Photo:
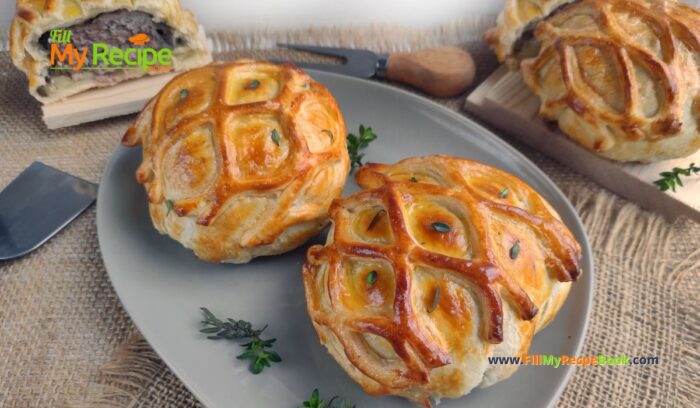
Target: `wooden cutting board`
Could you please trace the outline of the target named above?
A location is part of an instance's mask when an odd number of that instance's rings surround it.
[[[146,77],[123,82],[110,87],[92,89],[70,97],[62,101],[43,105],[42,109],[43,119],[48,129],[55,129],[95,121],[106,118],[129,114],[141,111],[147,102],[154,96],[174,77],[177,73],[169,73]]]
[[[503,65],[488,78],[467,97],[464,109],[512,135],[528,145],[561,162],[625,198],[638,204],[642,207],[661,214],[672,221],[681,216],[685,216],[700,222],[700,177],[694,176],[682,178],[684,187],[677,188],[675,193],[671,191],[663,192],[652,182],[660,178],[659,173],[670,170],[675,167],[687,167],[692,163],[700,164],[700,150],[687,158],[664,161],[650,164],[632,163],[621,163],[602,158],[571,141],[554,126],[548,125],[538,116],[539,98],[531,92],[524,82],[520,71],[510,71]]]

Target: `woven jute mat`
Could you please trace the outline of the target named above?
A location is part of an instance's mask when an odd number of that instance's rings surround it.
[[[700,406],[700,304],[700,226],[684,219],[672,224],[614,195],[563,166],[501,135],[543,169],[572,201],[585,223],[594,251],[596,274],[594,306],[583,355],[658,356],[660,363],[655,366],[593,367],[577,369],[558,403],[560,407],[683,407]],[[90,209],[40,249],[22,259],[0,264],[0,407],[198,407],[202,406],[163,363],[133,326],[110,285],[102,262],[96,235],[95,208]],[[56,131],[47,131],[40,119],[39,105],[27,94],[25,78],[13,68],[6,52],[0,53],[0,187],[5,186],[35,159],[97,183],[109,156],[134,116],[112,119]],[[412,30],[386,26],[316,29],[282,32],[268,30],[245,34],[220,34],[213,37],[218,61],[242,57],[286,57],[285,52],[267,50],[276,40],[364,47],[379,51],[407,50],[443,44],[462,46],[472,51],[478,64],[478,79],[483,79],[497,64],[480,41],[480,34],[493,20],[464,19],[432,29]],[[457,111],[463,98],[436,100]]]

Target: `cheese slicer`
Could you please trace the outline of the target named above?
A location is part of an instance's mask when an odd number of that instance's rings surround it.
[[[341,64],[327,64],[296,62],[292,63],[302,68],[314,69],[362,78],[378,78],[409,85],[422,91],[432,96],[441,97],[451,97],[464,93],[472,83],[475,77],[475,64],[473,59],[467,51],[456,47],[446,47],[429,48],[407,53],[379,54],[363,49],[342,48],[278,43],[277,46],[305,52],[336,57],[343,60]]]
[[[14,259],[25,255],[38,248],[71,222],[95,201],[98,188],[96,184],[81,179],[39,162],[34,162],[0,192],[0,261]]]

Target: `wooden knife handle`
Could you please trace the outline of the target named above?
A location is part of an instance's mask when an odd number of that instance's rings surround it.
[[[442,97],[456,96],[464,92],[474,80],[475,74],[475,67],[474,60],[468,52],[456,47],[440,47],[420,50],[416,52],[391,54],[388,58],[386,75],[389,80],[410,85],[433,96]]]

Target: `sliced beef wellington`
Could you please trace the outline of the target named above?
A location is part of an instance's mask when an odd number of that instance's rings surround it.
[[[110,86],[126,80],[165,72],[182,71],[207,64],[212,60],[207,45],[204,31],[191,13],[183,8],[178,0],[99,0],[87,2],[74,0],[17,0],[17,11],[11,27],[11,54],[14,64],[28,76],[30,93],[40,101],[46,103],[59,100],[91,88]],[[82,59],[80,69],[75,70],[77,58],[73,62],[56,58],[51,62],[52,31],[57,29],[71,30],[70,39],[66,38],[74,50],[78,50]],[[123,64],[127,69],[115,69],[109,58],[93,58],[95,50],[94,44],[105,44],[96,52],[115,49],[123,51],[123,59],[128,58],[132,65]],[[146,59],[153,59],[153,54],[147,55],[143,53],[163,51],[169,64],[145,64]],[[55,43],[61,52],[65,52],[67,44]]]

